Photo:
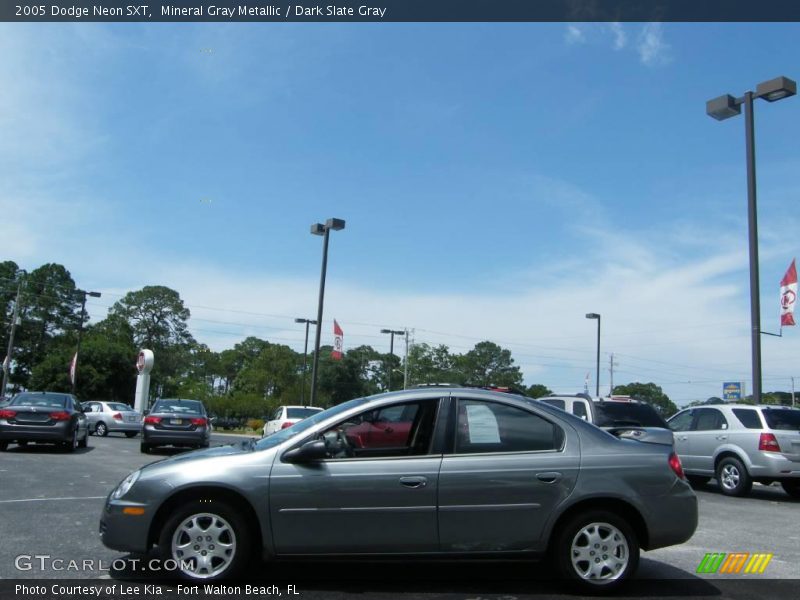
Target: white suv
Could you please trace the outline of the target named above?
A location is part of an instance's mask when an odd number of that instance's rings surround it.
[[[716,479],[723,493],[730,496],[743,496],[749,492],[754,481],[768,485],[777,480],[789,495],[800,499],[800,409],[772,405],[718,404],[683,409],[668,420],[668,424],[674,433],[676,449],[688,479],[696,485],[702,485],[712,478]]]
[[[288,427],[305,418],[321,412],[323,409],[318,407],[300,406],[280,406],[274,412],[265,424],[263,428],[263,436],[266,436]]]
[[[651,404],[624,396],[616,396],[594,399],[585,393],[574,395],[555,395],[538,398],[538,400],[566,411],[600,427],[606,429],[612,429],[629,426],[640,427],[657,427],[667,429],[667,424]]]

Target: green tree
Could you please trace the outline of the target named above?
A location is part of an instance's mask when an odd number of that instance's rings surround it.
[[[19,269],[18,265],[13,261],[4,261],[0,263],[0,309],[3,321],[3,325],[0,331],[0,352],[4,358],[8,343],[9,327],[13,313],[13,304],[16,297],[17,285],[16,273]]]
[[[136,348],[149,348],[154,352],[155,362],[151,377],[153,389],[163,397],[175,395],[190,369],[192,361],[191,353],[195,343],[188,329],[187,322],[190,317],[190,311],[185,306],[178,292],[164,286],[146,286],[140,290],[130,292],[112,306],[109,315],[124,319],[130,326]]]
[[[625,385],[614,386],[613,394],[627,395],[633,398],[647,402],[652,405],[665,418],[670,416],[678,411],[678,408],[663,391],[661,387],[653,383],[643,383],[636,382]]]
[[[458,382],[462,379],[456,370],[455,357],[450,354],[449,348],[445,345],[431,346],[425,342],[412,345],[409,351],[409,385],[424,383],[451,383]]]
[[[471,350],[457,359],[456,363],[463,379],[460,383],[472,386],[491,386],[518,387],[522,385],[522,374],[518,366],[514,366],[510,350],[504,349],[491,341],[484,341],[479,343]]]
[[[354,348],[345,352],[341,360],[332,360],[331,355],[332,346],[324,346],[320,348],[319,372],[319,391],[320,401],[317,405],[324,406],[335,405],[348,400],[377,393],[383,387],[385,380],[381,380],[381,374],[382,370],[380,361],[381,355],[370,346],[366,345]]]
[[[246,393],[254,394],[266,399],[284,400],[295,402],[294,393],[299,393],[299,386],[298,353],[285,345],[267,343],[257,356],[246,361],[242,369],[236,377],[236,389]]]
[[[554,394],[549,388],[541,384],[533,384],[527,388],[527,395],[532,398],[538,398]]]

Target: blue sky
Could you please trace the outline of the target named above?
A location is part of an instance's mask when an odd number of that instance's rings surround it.
[[[307,232],[311,223],[335,216],[347,219],[347,229],[332,236],[326,321],[336,317],[345,329],[345,345],[389,346],[379,327],[410,327],[418,342],[445,343],[461,353],[486,338],[510,347],[530,382],[567,392],[580,390],[588,370],[594,378],[594,325],[582,317],[587,311],[603,314],[603,364],[617,354],[616,382],[655,381],[680,403],[719,394],[722,380],[749,380],[749,322],[743,119],[715,122],[704,113],[705,100],[783,74],[797,79],[800,49],[797,24],[185,24],[113,25],[0,25],[0,232],[6,257],[29,269],[51,260],[67,265],[80,286],[106,292],[89,310],[96,321],[119,295],[147,284],[165,284],[179,290],[192,310],[195,337],[220,350],[251,334],[301,347],[303,335],[291,318],[315,314],[320,242]],[[777,283],[797,250],[800,99],[756,106],[764,329],[777,322]],[[792,329],[781,339],[764,338],[764,389],[788,389],[800,345]]]

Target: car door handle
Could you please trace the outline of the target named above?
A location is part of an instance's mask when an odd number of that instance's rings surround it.
[[[407,477],[401,477],[399,481],[404,487],[413,488],[424,488],[427,484],[427,478],[422,476],[409,476]]]
[[[560,472],[543,472],[536,475],[537,479],[545,483],[554,483],[561,479],[562,475]]]
[[[727,440],[727,435],[720,435],[715,437],[717,438],[715,439],[720,440]]]
[[[687,441],[688,439],[688,437],[686,436],[678,436],[678,438],[677,439],[681,441]]]

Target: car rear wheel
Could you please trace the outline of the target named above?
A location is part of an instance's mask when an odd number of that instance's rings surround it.
[[[88,446],[88,442],[89,434],[88,429],[87,427],[86,432],[84,438],[80,441],[78,443],[78,448],[87,448]]]
[[[143,442],[140,445],[140,451],[143,453],[148,454],[150,453],[152,449],[151,445]]]
[[[4,442],[0,442],[0,451],[6,451],[8,446],[8,442],[2,441]]]
[[[166,523],[159,537],[159,549],[164,560],[171,559],[177,563],[180,575],[188,579],[214,580],[234,577],[247,563],[250,556],[251,539],[245,522],[233,508],[223,502],[211,499],[191,502],[176,510]]]
[[[95,427],[95,434],[101,437],[104,437],[108,435],[108,429],[107,425],[103,422],[98,422]]]
[[[78,446],[78,429],[77,427],[72,431],[72,436],[70,440],[62,443],[65,451],[70,453],[75,451]]]
[[[793,498],[800,499],[800,480],[796,481],[782,481],[781,485],[786,493]]]
[[[126,437],[128,438],[132,438],[139,434],[137,433],[139,432],[125,432]]]
[[[640,547],[633,529],[616,513],[605,511],[589,511],[578,515],[569,521],[561,532],[556,543],[557,565],[562,576],[571,581],[583,591],[596,591],[612,589],[618,586],[635,572],[638,565]]]
[[[737,497],[746,495],[752,488],[752,480],[742,462],[737,458],[728,456],[722,459],[717,466],[716,477],[718,483],[723,494]]]

